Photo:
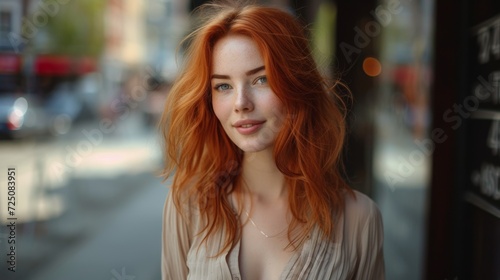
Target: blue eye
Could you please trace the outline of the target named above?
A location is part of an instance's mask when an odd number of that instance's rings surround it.
[[[265,76],[261,76],[259,77],[255,80],[255,84],[266,84],[267,82],[267,77]]]
[[[214,87],[216,89],[214,90],[221,91],[225,91],[230,89],[231,88],[230,85],[223,83],[225,84],[219,84]]]

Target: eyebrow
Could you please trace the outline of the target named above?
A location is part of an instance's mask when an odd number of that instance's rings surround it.
[[[246,72],[245,74],[248,76],[255,74],[264,69],[265,69],[265,66],[261,66],[256,68],[255,68]],[[230,76],[228,75],[213,74],[211,77],[211,79],[230,79]]]

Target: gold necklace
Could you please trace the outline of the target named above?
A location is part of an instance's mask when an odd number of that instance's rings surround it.
[[[281,235],[287,228],[288,227],[286,227],[278,233],[274,235],[271,235],[271,236],[267,234],[261,229],[257,226],[255,222],[251,219],[249,214],[245,209],[244,211],[248,219],[251,223],[264,237],[269,238],[273,238]]]

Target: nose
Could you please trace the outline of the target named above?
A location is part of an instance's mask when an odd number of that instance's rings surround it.
[[[251,111],[254,109],[254,105],[250,95],[249,89],[245,86],[243,86],[237,90],[236,97],[235,95],[234,110],[237,112],[242,112]]]

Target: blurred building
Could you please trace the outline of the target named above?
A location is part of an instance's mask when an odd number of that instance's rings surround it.
[[[188,1],[157,0],[139,1],[141,0],[73,1],[43,0],[6,0],[0,2],[0,91],[17,92],[21,94],[31,94],[45,101],[58,94],[71,95],[66,100],[72,99],[83,104],[82,110],[88,115],[110,114],[110,102],[124,94],[129,96],[136,91],[145,96],[172,80],[176,76],[177,66],[175,52],[180,39],[189,28],[188,9]],[[142,105],[145,98],[141,96],[135,103]],[[66,94],[67,90],[74,93]]]
[[[14,91],[18,88],[18,84],[20,79],[22,57],[19,51],[23,49],[15,49],[12,44],[17,38],[13,34],[19,34],[21,29],[21,22],[23,14],[23,8],[24,1],[14,0],[8,0],[0,2],[0,92],[10,91]]]
[[[500,88],[500,2],[492,0],[470,1],[436,1],[435,57],[432,112],[434,116],[433,131],[435,135],[440,134],[443,141],[437,143],[432,159],[432,185],[428,218],[429,230],[427,274],[430,279],[452,278],[465,279],[500,279],[500,190],[499,171],[500,161],[498,152]]]
[[[136,108],[144,113],[148,124],[152,124],[161,112],[164,99],[166,95],[169,83],[175,78],[180,57],[176,56],[177,47],[181,39],[186,33],[189,27],[188,7],[186,1],[159,0],[138,1],[111,0],[106,2],[104,18],[105,39],[103,52],[101,58],[101,71],[104,82],[104,92],[101,96],[104,117],[121,113],[108,106],[119,98],[129,100],[127,106]]]

